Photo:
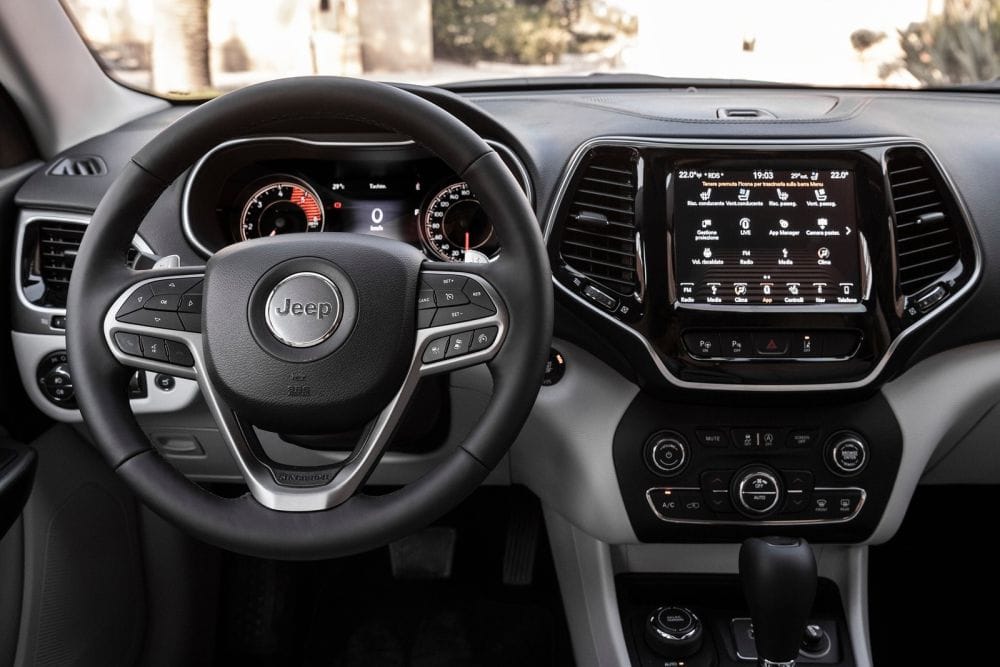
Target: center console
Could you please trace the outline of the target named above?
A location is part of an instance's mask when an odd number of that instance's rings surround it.
[[[626,356],[650,389],[775,390],[824,390],[865,387],[891,371],[888,364],[920,342],[919,330],[962,297],[978,277],[978,248],[961,204],[931,152],[915,141],[886,139],[830,142],[715,143],[608,138],[594,140],[578,151],[546,230],[556,284],[568,303]]]

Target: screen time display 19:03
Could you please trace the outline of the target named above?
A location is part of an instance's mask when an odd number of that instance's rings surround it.
[[[673,232],[675,279],[681,304],[760,305],[823,305],[856,304],[860,301],[860,258],[855,216],[854,174],[848,170],[735,170],[708,166],[674,171]]]

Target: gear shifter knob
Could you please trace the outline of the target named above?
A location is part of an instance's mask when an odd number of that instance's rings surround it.
[[[816,592],[817,571],[814,555],[808,543],[800,538],[769,537],[747,539],[740,550],[739,567],[745,596],[750,609],[760,664],[765,667],[791,667],[795,663]]]

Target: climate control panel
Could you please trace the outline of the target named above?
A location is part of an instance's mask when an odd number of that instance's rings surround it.
[[[666,404],[640,394],[619,425],[614,447],[616,469],[627,509],[638,536],[645,541],[729,540],[779,529],[820,541],[861,541],[874,530],[888,499],[901,456],[901,435],[895,419],[885,400],[878,395],[860,403],[822,406],[806,405],[729,407]]]

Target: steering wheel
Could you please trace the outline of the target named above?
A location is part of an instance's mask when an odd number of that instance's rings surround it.
[[[169,126],[138,152],[113,183],[96,210],[79,250],[69,294],[67,340],[80,410],[99,450],[132,490],[155,512],[202,540],[230,550],[263,557],[301,559],[337,557],[378,547],[419,529],[448,511],[476,488],[503,457],[526,420],[539,389],[550,342],[553,312],[549,265],[539,227],[522,190],[498,155],[472,130],[440,108],[408,92],[378,83],[331,77],[310,77],[275,81],[248,87],[201,105]],[[411,139],[438,156],[473,189],[493,222],[501,244],[499,258],[487,264],[428,262],[420,251],[400,241],[346,233],[296,234],[237,243],[218,252],[204,266],[136,271],[125,266],[126,251],[142,219],[163,191],[204,154],[224,140],[339,122],[362,122]],[[491,401],[465,441],[423,477],[386,495],[367,495],[362,488],[394,432],[421,377],[486,363],[494,380]],[[188,480],[154,450],[131,413],[125,385],[135,368],[195,379],[250,492],[235,498],[216,495]],[[292,467],[271,459],[262,448],[253,428],[302,435],[361,430],[363,435],[344,462],[320,467]]]

